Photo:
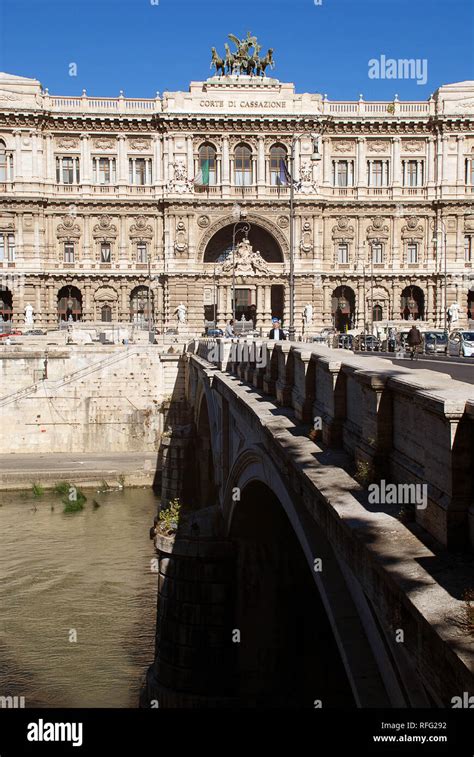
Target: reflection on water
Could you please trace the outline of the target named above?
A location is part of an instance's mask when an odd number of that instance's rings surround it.
[[[61,498],[49,492],[40,498],[18,493],[0,493],[0,676],[0,696],[24,696],[28,707],[136,707],[146,668],[153,661],[157,574],[152,571],[153,545],[147,534],[157,507],[157,500],[149,489],[131,489],[103,494],[87,491],[88,500],[82,513],[64,514]],[[101,505],[94,509],[93,498]],[[78,642],[72,641],[75,630]]]

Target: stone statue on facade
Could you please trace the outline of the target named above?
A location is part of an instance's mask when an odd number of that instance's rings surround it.
[[[181,302],[177,307],[174,312],[177,316],[178,324],[185,324],[186,322],[186,306]]]
[[[303,310],[303,318],[305,329],[312,325],[313,317],[313,309],[312,305],[308,303],[309,304],[306,304]]]
[[[25,325],[29,326],[33,326],[34,324],[34,311],[33,306],[29,303],[28,302],[25,308]]]
[[[235,271],[236,275],[254,275],[258,273],[269,273],[269,269],[267,264],[261,255],[259,251],[254,251],[248,239],[244,239],[235,247]],[[230,273],[234,270],[232,255],[222,266],[222,273]]]
[[[459,310],[460,308],[458,303],[453,303],[447,310],[448,321],[449,325],[451,325],[459,320]]]
[[[228,43],[225,43],[225,57],[223,58],[219,55],[215,47],[210,48],[212,57],[210,67],[215,69],[217,76],[230,75],[244,75],[261,77],[265,77],[267,67],[274,68],[273,49],[269,49],[264,57],[260,57],[261,45],[258,44],[256,37],[247,32],[247,37],[242,39],[232,34],[228,35],[229,39],[235,44],[236,50],[232,51]]]
[[[188,179],[187,168],[184,160],[178,158],[174,164],[174,178],[168,182],[168,188],[170,192],[184,193],[191,192],[193,188],[192,182]]]

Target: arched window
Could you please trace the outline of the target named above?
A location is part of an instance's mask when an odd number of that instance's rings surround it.
[[[13,159],[12,154],[7,152],[5,143],[0,139],[0,182],[3,183],[13,180]]]
[[[112,320],[112,310],[110,305],[106,304],[104,304],[101,309],[101,321],[104,322],[111,322]]]
[[[234,159],[235,181],[235,186],[250,186],[253,182],[252,159],[252,152],[248,146],[244,144],[239,144],[235,149]]]
[[[373,307],[373,321],[381,321],[383,317],[383,310],[381,305],[376,303]]]
[[[270,182],[272,186],[288,185],[287,151],[283,146],[278,144],[271,147],[270,152]]]
[[[199,148],[198,171],[195,180],[195,184],[199,186],[204,186],[215,185],[217,182],[216,157],[216,150],[213,145],[209,143],[205,143]]]

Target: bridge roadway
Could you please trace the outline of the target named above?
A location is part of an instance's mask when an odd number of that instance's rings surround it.
[[[420,366],[424,369],[447,374],[456,380],[472,384],[474,383],[474,358],[457,358],[442,356],[438,356],[420,355],[413,361],[406,357],[399,359],[395,358],[393,353],[383,352],[379,353],[375,353],[375,356],[390,360],[393,365],[418,370]],[[373,353],[357,352],[358,357],[375,357]]]
[[[451,698],[474,689],[473,643],[466,625],[467,606],[462,594],[473,585],[472,447],[474,412],[471,387],[424,368],[400,365],[372,356],[358,356],[318,346],[262,342],[260,357],[236,358],[229,340],[202,340],[191,346],[187,375],[187,399],[193,409],[201,491],[210,499],[213,491],[223,519],[225,535],[237,543],[241,565],[251,552],[259,567],[252,571],[253,590],[240,603],[249,602],[250,595],[263,597],[252,610],[253,626],[248,628],[248,612],[234,622],[236,628],[247,627],[249,639],[278,616],[280,625],[296,611],[303,634],[305,616],[311,605],[310,594],[305,594],[305,607],[279,607],[292,599],[285,591],[285,573],[278,561],[294,539],[306,565],[292,591],[312,575],[313,600],[322,606],[334,647],[327,636],[327,655],[344,673],[356,706],[451,706]],[[367,485],[386,481],[427,486],[426,508],[369,503]],[[306,641],[292,637],[302,656],[312,657]],[[287,535],[279,543],[271,523],[283,513],[287,531],[280,521],[276,533]],[[321,419],[322,429],[308,438],[313,418]],[[277,555],[272,552],[272,541],[279,544]],[[315,654],[324,655],[324,644]],[[238,581],[247,582],[242,572]]]

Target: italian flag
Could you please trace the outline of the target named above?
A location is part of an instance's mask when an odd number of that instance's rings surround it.
[[[194,180],[194,184],[200,186],[209,186],[209,160],[205,160],[201,162],[200,168]]]

